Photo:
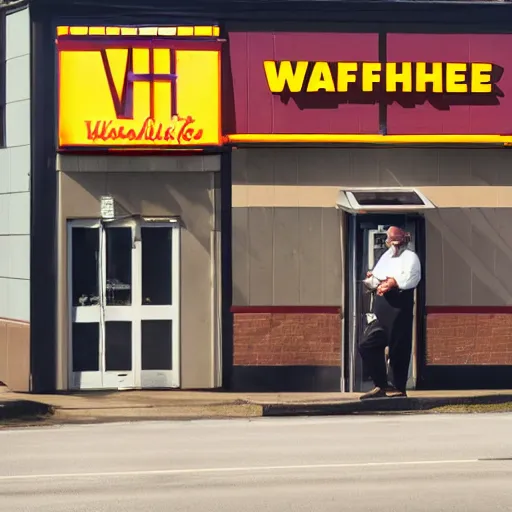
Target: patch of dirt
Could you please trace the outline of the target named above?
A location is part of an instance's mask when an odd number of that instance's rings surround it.
[[[485,413],[508,412],[512,412],[512,401],[508,402],[489,404],[464,404],[443,406],[430,409],[428,412],[437,413]]]

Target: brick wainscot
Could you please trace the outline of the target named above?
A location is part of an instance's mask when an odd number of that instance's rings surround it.
[[[512,365],[512,308],[488,307],[430,307],[427,311],[427,364],[432,365]]]
[[[512,387],[512,307],[506,306],[481,307],[477,306],[427,306],[425,365],[422,372],[421,386],[425,389],[500,389]]]
[[[290,307],[264,306],[252,307],[232,307],[234,327],[233,332],[233,363],[234,387],[239,390],[278,391],[339,391],[341,371],[341,320],[339,307]]]

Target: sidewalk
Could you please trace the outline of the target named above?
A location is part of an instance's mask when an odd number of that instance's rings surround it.
[[[0,392],[0,421],[20,421],[32,423],[80,423],[145,420],[260,417],[267,416],[296,416],[360,414],[394,412],[425,411],[446,406],[510,403],[512,411],[512,390],[444,391],[411,391],[408,398],[369,400],[371,401],[359,402],[359,394],[325,393],[235,393],[212,391],[112,391],[46,395],[13,393],[4,388]]]

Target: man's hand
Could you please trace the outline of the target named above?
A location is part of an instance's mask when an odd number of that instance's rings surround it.
[[[366,274],[366,277],[369,278],[373,276],[373,273],[370,271],[369,270]]]
[[[381,283],[377,289],[377,295],[381,296],[388,292],[390,290],[394,288],[398,288],[397,281],[393,278],[387,278],[386,280]]]

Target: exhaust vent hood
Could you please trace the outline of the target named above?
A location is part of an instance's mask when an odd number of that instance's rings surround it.
[[[431,202],[417,189],[399,187],[401,188],[359,188],[341,189],[338,194],[336,205],[337,208],[352,213],[389,212],[405,211],[414,212],[422,210],[435,208],[435,205]]]

